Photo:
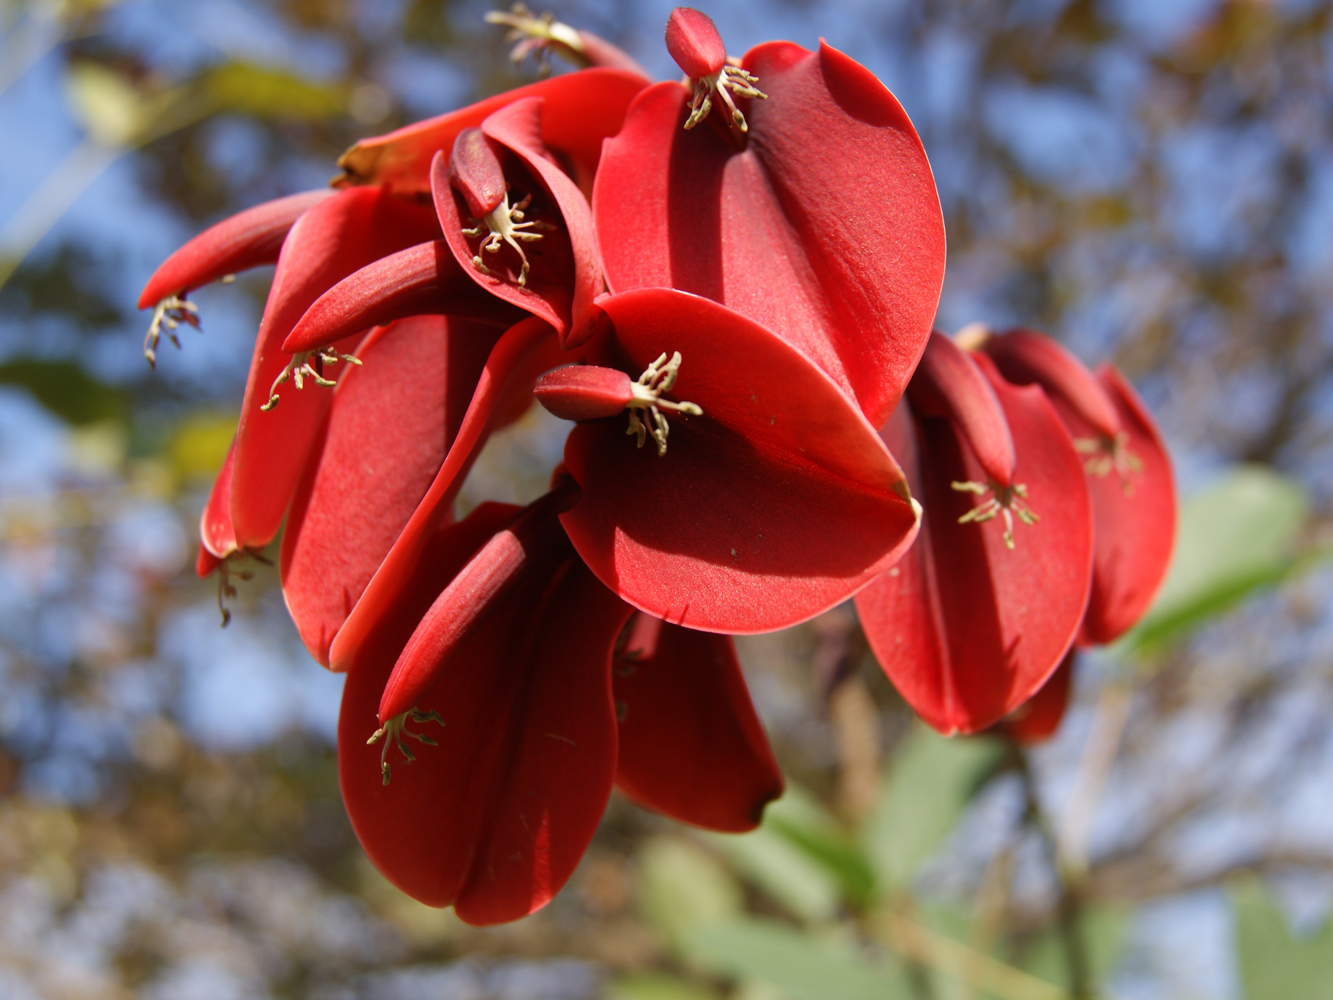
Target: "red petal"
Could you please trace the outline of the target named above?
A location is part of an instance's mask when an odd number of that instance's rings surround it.
[[[1092,475],[1087,478],[1092,500],[1095,542],[1093,585],[1082,638],[1097,645],[1111,642],[1135,623],[1147,611],[1165,575],[1173,549],[1176,524],[1176,499],[1170,458],[1153,419],[1134,390],[1113,367],[1103,366],[1097,373],[1098,380],[1117,409],[1118,421],[1128,435],[1128,449],[1142,464],[1142,471],[1129,473],[1124,483],[1114,470],[1104,476]]]
[[[585,493],[562,521],[577,550],[598,577],[625,600],[653,616],[702,630],[738,633],[767,631],[803,621],[846,599],[894,562],[914,536],[916,517],[899,467],[852,401],[820,370],[769,331],[709,300],[665,289],[646,289],[600,299],[615,325],[620,356],[613,366],[632,372],[644,370],[659,354],[680,351],[684,358],[671,399],[701,405],[703,417],[667,414],[671,430],[668,453],[660,457],[654,447],[636,448],[623,417],[581,424],[571,432],[564,452],[569,471]]]
[[[239,550],[232,524],[230,512],[230,496],[235,446],[233,442],[216,477],[205,506],[201,514],[200,535],[202,547],[218,559],[224,559]]]
[[[451,185],[462,194],[473,217],[481,218],[502,203],[508,188],[499,159],[481,129],[475,127],[462,130],[455,139],[448,157],[449,179]]]
[[[203,578],[208,576],[222,564],[224,560],[211,553],[201,542],[196,559],[196,572],[198,577]]]
[[[613,690],[620,722],[616,786],[630,798],[679,820],[719,831],[742,832],[757,827],[766,804],[782,795],[783,779],[750,700],[730,636],[694,631],[640,615],[635,623],[656,623],[658,632],[650,648],[644,650],[632,632],[625,655],[617,659],[613,671]]]
[[[550,328],[539,320],[529,318],[503,334],[488,358],[460,428],[444,462],[426,494],[385,559],[330,648],[330,668],[344,670],[349,658],[366,638],[377,619],[391,612],[424,555],[422,546],[451,515],[453,501],[469,469],[499,419],[509,414],[517,403],[529,397],[536,376],[572,358],[560,351]]]
[[[632,379],[622,371],[591,365],[563,367],[546,374],[534,385],[533,396],[552,414],[562,419],[577,421],[613,416],[621,412],[633,398]]]
[[[873,424],[882,425],[904,388],[924,348],[938,302],[944,271],[945,238],[939,202],[922,144],[895,98],[863,67],[828,45],[815,54],[788,43],[774,42],[753,49],[743,61],[769,99],[742,104],[749,122],[749,146],[739,152],[713,128],[682,129],[687,91],[677,83],[657,84],[638,97],[620,134],[606,143],[605,162],[594,191],[594,212],[607,281],[614,292],[646,287],[673,287],[715,299],[761,323],[804,351],[839,383],[850,388]]]
[[[409,125],[388,134],[358,142],[338,160],[345,176],[337,183],[386,185],[403,193],[423,193],[430,190],[429,167],[436,152],[450,150],[459,130],[480,124],[488,115],[514,101],[528,96],[545,97],[550,105],[543,121],[543,142],[568,157],[582,188],[589,191],[599,158],[603,139],[619,131],[630,102],[650,81],[634,71],[597,67],[558,76],[496,95],[458,111]]]
[[[459,917],[472,924],[490,924],[517,919],[544,905],[572,874],[596,828],[610,791],[616,753],[615,717],[610,695],[609,664],[613,642],[629,611],[572,559],[554,581],[538,578],[518,591],[479,629],[420,707],[440,712],[446,723],[410,723],[439,744],[414,748],[418,759],[409,765],[391,748],[392,781],[381,785],[378,746],[366,746],[383,672],[358,665],[348,678],[339,735],[339,768],[345,802],[362,846],[379,869],[405,892],[430,905],[454,904]]]
[[[1027,485],[1029,501],[1041,520],[1033,526],[1015,525],[1015,548],[1004,546],[1000,518],[979,524],[958,522],[979,500],[971,494],[953,490],[952,482],[980,479],[985,473],[948,420],[914,417],[904,404],[884,432],[887,441],[904,463],[915,493],[926,509],[918,542],[900,563],[857,596],[856,606],[869,643],[894,685],[925,721],[943,733],[974,732],[993,724],[1031,697],[1054,671],[1073,641],[1086,606],[1091,574],[1092,541],[1090,506],[1081,461],[1051,404],[1037,387],[1014,387],[997,380],[993,386],[1006,414],[1017,452],[1015,481]]]
[[[435,240],[393,253],[362,267],[327,290],[309,307],[281,347],[288,354],[324,347],[368,328],[413,315],[440,314],[508,326],[520,319],[522,314],[481,290],[461,269],[444,240]]]
[[[171,295],[181,295],[225,276],[277,261],[282,244],[292,226],[303,213],[333,193],[326,189],[301,193],[273,200],[238,213],[207,229],[176,250],[154,273],[141,293],[137,308],[149,308]]]
[[[1002,723],[1003,728],[1018,744],[1026,746],[1046,741],[1056,733],[1069,705],[1072,686],[1073,667],[1077,654],[1077,648],[1072,646],[1055,672],[1037,692]]]
[[[259,409],[270,397],[271,386],[290,358],[281,348],[291,330],[312,303],[336,282],[376,259],[438,236],[437,222],[428,207],[401,200],[379,190],[363,188],[341,192],[310,209],[296,222],[284,243],[258,335],[238,425],[230,509],[239,545],[262,549],[278,531],[331,396],[317,387],[297,391],[289,383],[278,407],[267,413]],[[356,344],[342,344],[348,353]]]
[[[1070,409],[1102,436],[1113,439],[1121,429],[1115,406],[1101,385],[1073,354],[1053,339],[1035,332],[1020,329],[987,338],[980,347],[994,361],[1006,379],[1016,384],[1039,383],[1056,404],[1058,409]]]
[[[716,75],[723,67],[726,61],[726,50],[716,26],[709,16],[693,8],[679,7],[673,10],[667,23],[665,36],[666,46],[672,57],[688,77],[697,78]]]
[[[280,565],[285,600],[305,644],[317,661],[327,664],[330,643],[433,480],[458,427],[496,332],[459,320],[423,315],[371,332],[356,354],[365,365],[349,370],[334,391],[317,460],[310,463],[295,496],[284,534]]]

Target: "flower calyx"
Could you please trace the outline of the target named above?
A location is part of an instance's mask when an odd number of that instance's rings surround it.
[[[991,497],[958,518],[958,523],[981,523],[999,516],[1004,520],[1005,528],[1002,538],[1007,549],[1013,550],[1015,546],[1013,533],[1015,516],[1024,524],[1031,526],[1041,519],[1027,503],[1028,490],[1025,484],[1017,483],[1006,486],[989,479],[985,484],[974,481],[952,481],[951,486],[954,491],[971,493],[983,498],[989,492]]]
[[[694,83],[689,116],[684,126],[688,131],[707,118],[712,109],[715,94],[725,106],[731,120],[742,133],[749,131],[745,116],[737,106],[732,95],[755,99],[766,99],[767,95],[757,88],[758,78],[743,68],[737,60],[729,59],[714,22],[705,14],[697,10],[682,7],[674,9],[666,27],[666,42],[668,50],[679,66]]]
[[[201,329],[198,308],[196,304],[185,299],[184,295],[172,294],[162,299],[154,306],[150,325],[145,337],[143,349],[144,356],[151,368],[155,369],[157,349],[164,326],[168,337],[177,349],[182,346],[175,332],[181,324],[188,324],[197,330]]]
[[[367,739],[367,745],[373,745],[378,741],[383,741],[381,748],[381,765],[382,785],[388,786],[391,778],[391,769],[388,760],[390,745],[396,745],[408,764],[416,760],[416,756],[404,741],[405,737],[415,740],[427,746],[439,746],[436,740],[422,733],[414,732],[406,728],[409,721],[418,723],[433,721],[444,727],[446,721],[436,710],[424,711],[415,707],[389,719]]]
[[[666,455],[669,424],[663,411],[702,417],[703,411],[697,404],[663,398],[676,383],[683,356],[677,350],[670,357],[664,352],[650,364],[636,381],[620,370],[589,365],[575,366],[558,369],[542,377],[534,387],[534,395],[548,411],[563,419],[587,420],[613,416],[624,410],[629,410],[629,424],[626,434],[637,437],[637,446],[642,448],[650,435],[656,445],[659,457]]]
[[[319,350],[299,352],[293,356],[272,383],[268,400],[259,407],[261,411],[268,412],[277,406],[279,399],[278,387],[291,380],[297,390],[304,389],[305,378],[311,378],[318,386],[330,388],[336,385],[336,381],[324,376],[324,366],[344,362],[360,366],[363,362],[356,357],[327,348]]]

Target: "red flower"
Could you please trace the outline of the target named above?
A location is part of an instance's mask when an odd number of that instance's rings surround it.
[[[902,695],[929,724],[943,732],[974,732],[997,722],[1033,695],[1054,671],[1078,634],[1090,586],[1092,545],[1090,505],[1080,458],[1053,407],[1039,390],[1007,384],[985,356],[971,356],[941,334],[934,334],[906,398],[884,431],[925,510],[918,542],[900,563],[857,596],[857,608],[871,648]]]

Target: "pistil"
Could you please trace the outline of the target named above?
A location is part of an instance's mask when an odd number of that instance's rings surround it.
[[[404,742],[404,737],[413,739],[427,746],[438,746],[437,742],[425,734],[413,732],[406,728],[408,721],[421,722],[433,721],[444,727],[445,721],[437,711],[422,711],[416,707],[391,718],[373,733],[367,741],[367,745],[372,745],[383,739],[381,750],[381,765],[382,783],[385,787],[390,783],[391,769],[387,758],[391,744],[396,745],[408,763],[415,761],[416,757],[409,746]]]

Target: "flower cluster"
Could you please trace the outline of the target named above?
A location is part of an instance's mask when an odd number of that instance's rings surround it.
[[[1026,331],[947,338],[931,331],[945,270],[942,210],[922,145],[900,105],[869,71],[835,49],[770,41],[732,59],[708,16],[684,7],[672,13],[665,40],[685,79],[656,83],[606,41],[518,8],[495,19],[514,29],[517,54],[557,52],[584,67],[358,144],[343,156],[333,190],[298,194],[242,212],[194,238],[157,269],[140,300],[154,311],[149,358],[162,328],[198,320],[188,292],[241,269],[276,263],[233,445],[202,515],[199,573],[218,572],[224,593],[233,562],[281,537],[279,569],[287,606],[310,653],[347,677],[339,728],[339,768],[345,804],[368,856],[402,890],[478,924],[513,920],[545,904],[571,875],[614,787],[641,804],[711,830],[750,830],[783,784],[738,667],[731,635],[787,628],[854,597],[872,648],[905,697],[937,729],[970,732],[998,723],[1038,694],[1077,642],[1107,642],[1141,615],[1163,572],[1175,523],[1169,463],[1149,416],[1114,370],[1093,376],[1053,342]],[[486,502],[459,521],[453,502],[482,446],[535,401],[574,424],[548,493],[525,508]]]

